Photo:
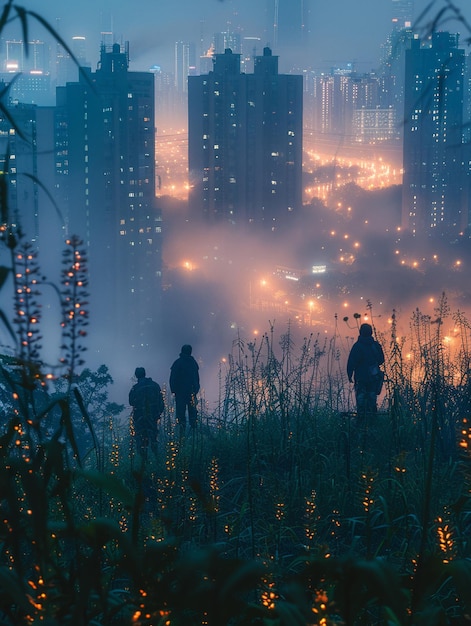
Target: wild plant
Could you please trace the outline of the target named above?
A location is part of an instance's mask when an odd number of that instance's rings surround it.
[[[336,326],[333,339],[310,335],[297,346],[290,326],[277,343],[274,323],[258,342],[238,337],[230,356],[216,417],[203,420],[196,434],[177,441],[169,410],[162,423],[161,455],[142,462],[135,450],[129,459],[130,435],[121,433],[115,419],[121,408],[108,401],[107,388],[112,382],[106,367],[82,371],[88,319],[86,303],[86,264],[79,239],[70,239],[64,255],[63,285],[57,289],[64,325],[62,361],[57,368],[47,369],[41,359],[40,294],[42,278],[35,250],[23,243],[8,214],[4,176],[0,180],[3,243],[11,256],[11,266],[0,268],[0,289],[13,277],[14,325],[2,311],[1,319],[14,344],[8,355],[2,355],[0,387],[4,425],[0,441],[1,468],[0,589],[2,623],[95,624],[311,624],[436,624],[459,619],[471,611],[469,551],[470,497],[469,324],[461,311],[452,317],[444,296],[433,318],[415,310],[407,336],[400,336],[395,312],[388,333],[374,327],[386,350],[386,390],[383,408],[374,422],[358,423],[345,384],[344,362],[349,345]],[[25,27],[28,16],[38,17],[10,1],[4,4],[0,30],[16,15]],[[456,323],[451,337],[444,329],[451,318]]]
[[[87,276],[88,271],[86,257],[83,247],[83,243],[78,237],[74,236],[66,241],[66,248],[63,253],[62,285],[63,317],[62,325],[64,342],[62,346],[63,355],[60,362],[67,367],[67,378],[72,386],[77,368],[84,364],[83,353],[86,349],[84,342],[87,333],[86,329],[88,325],[87,290],[88,281]]]

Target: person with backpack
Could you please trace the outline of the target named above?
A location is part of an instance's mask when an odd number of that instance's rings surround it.
[[[186,415],[187,411],[190,428],[195,429],[197,420],[197,401],[196,397],[200,389],[199,367],[196,361],[192,355],[192,346],[187,344],[182,346],[179,357],[171,366],[170,377],[169,383],[171,392],[175,397],[175,406],[176,420],[180,427],[180,435],[183,435],[186,427]]]
[[[347,373],[349,382],[354,384],[357,412],[357,416],[364,416],[367,414],[373,414],[377,412],[377,397],[381,392],[384,376],[384,374],[380,367],[384,362],[384,354],[380,343],[373,338],[373,330],[371,324],[364,323],[360,326],[358,339],[353,345],[350,351],[347,363]]]
[[[129,393],[129,403],[133,409],[132,414],[134,436],[137,448],[141,455],[146,456],[149,444],[155,455],[157,448],[157,430],[158,422],[164,410],[164,404],[163,397],[160,385],[151,378],[146,376],[145,368],[138,366],[135,370],[136,384],[134,384]]]

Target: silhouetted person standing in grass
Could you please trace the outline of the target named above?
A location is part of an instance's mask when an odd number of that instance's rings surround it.
[[[364,323],[360,326],[358,339],[353,345],[350,351],[347,364],[347,373],[349,382],[354,382],[357,410],[357,415],[362,416],[377,412],[377,396],[381,391],[383,379],[383,374],[379,367],[384,363],[384,355],[382,347],[373,337],[372,325]]]
[[[180,434],[184,433],[186,425],[186,414],[188,411],[188,421],[191,428],[195,429],[197,420],[197,395],[200,388],[199,371],[199,367],[196,361],[192,355],[192,347],[187,344],[182,346],[179,358],[171,365],[170,380],[170,391],[174,394],[175,398],[176,421],[180,426]]]
[[[149,444],[155,455],[157,448],[157,438],[158,422],[164,410],[164,403],[160,385],[149,377],[146,377],[146,370],[142,367],[138,367],[134,370],[137,381],[129,393],[129,403],[133,408],[132,416],[133,420],[134,433],[137,449],[142,456],[146,457]]]

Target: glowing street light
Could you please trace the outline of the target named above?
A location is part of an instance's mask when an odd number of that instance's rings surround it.
[[[308,303],[309,309],[309,325],[312,326],[312,314],[314,306],[314,303],[311,299]]]

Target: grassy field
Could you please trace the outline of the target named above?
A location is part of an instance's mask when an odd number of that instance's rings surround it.
[[[84,326],[66,325],[67,376],[48,382],[36,357],[35,336],[30,336],[20,357],[2,358],[3,433],[0,440],[1,527],[0,614],[1,624],[121,624],[176,625],[271,624],[275,625],[466,624],[471,610],[470,511],[470,460],[469,325],[460,313],[452,315],[443,296],[435,319],[415,311],[408,336],[397,337],[394,315],[384,335],[376,328],[386,352],[386,386],[378,414],[360,417],[354,413],[337,338],[321,341],[312,335],[296,348],[288,332],[276,340],[274,328],[257,343],[236,341],[223,378],[220,406],[209,414],[202,401],[198,428],[180,437],[169,401],[160,423],[157,451],[142,455],[136,449],[131,429],[118,417],[123,409],[107,400],[112,380],[105,366],[94,372],[72,366]],[[453,326],[453,343],[443,330]],[[74,260],[73,245],[65,264]],[[19,323],[17,333],[30,332]]]
[[[0,323],[12,345],[0,357],[0,625],[89,626],[232,626],[253,625],[276,626],[461,626],[471,622],[470,498],[471,478],[471,326],[463,313],[450,311],[444,294],[433,318],[417,310],[406,323],[407,332],[399,334],[394,312],[387,327],[374,329],[386,352],[386,384],[378,415],[356,416],[344,366],[345,348],[338,333],[328,339],[310,336],[296,346],[289,331],[277,339],[273,327],[256,343],[238,338],[222,376],[220,405],[210,413],[202,402],[198,427],[181,438],[175,428],[172,403],[168,402],[160,426],[157,454],[138,454],[130,429],[119,418],[124,408],[108,400],[112,380],[105,364],[96,371],[83,369],[88,319],[86,258],[80,240],[71,237],[64,250],[62,284],[57,288],[62,316],[61,374],[50,378],[42,361],[39,293],[43,280],[33,247],[24,243],[17,220],[8,214],[8,175],[0,174],[1,245],[10,257],[9,265],[0,267],[0,288],[4,295],[9,277],[13,280],[14,321],[0,309]],[[4,36],[15,20],[27,42],[29,21],[39,21],[69,53],[69,48],[40,16],[9,1],[3,4],[0,31]],[[451,1],[447,8],[459,22],[464,19]],[[448,15],[445,11],[430,26],[435,30]],[[4,103],[6,89],[0,99],[1,112],[9,118]]]

